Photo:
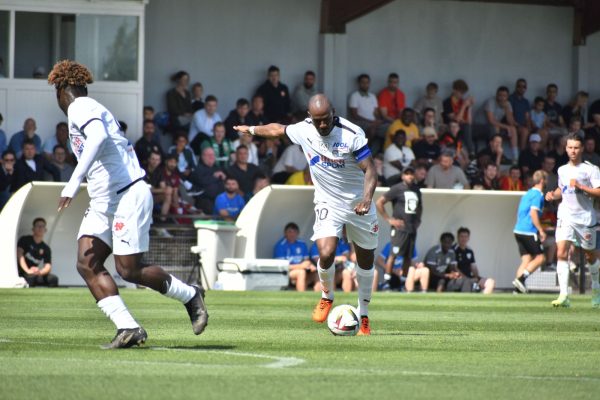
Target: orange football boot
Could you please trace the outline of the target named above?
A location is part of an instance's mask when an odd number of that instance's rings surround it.
[[[332,307],[333,301],[325,298],[321,298],[319,302],[315,307],[312,314],[312,318],[314,322],[322,323],[326,320],[330,311]]]
[[[358,331],[357,336],[370,336],[371,332],[369,322],[369,318],[366,316],[362,316],[361,319],[361,324],[359,332]]]

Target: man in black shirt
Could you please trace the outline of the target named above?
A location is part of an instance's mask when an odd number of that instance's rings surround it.
[[[412,257],[416,241],[417,230],[421,222],[422,209],[421,194],[420,190],[414,183],[415,178],[414,169],[411,167],[406,167],[402,173],[402,181],[392,187],[376,201],[376,206],[379,213],[391,226],[391,250],[385,265],[384,282],[382,289],[389,289],[392,276],[392,270],[395,259],[399,256],[403,257],[404,263],[402,267],[404,271],[408,271]],[[389,216],[385,209],[385,204],[392,201],[393,207],[392,217]]]
[[[19,275],[25,279],[30,287],[39,286],[45,286],[54,287],[58,286],[58,277],[50,273],[51,269],[51,249],[43,240],[46,229],[46,221],[42,218],[36,218],[33,222],[33,235],[27,235],[20,238],[17,245],[17,252],[19,271]]]
[[[147,166],[147,162],[152,152],[160,153],[161,157],[164,153],[162,148],[159,142],[154,139],[155,133],[156,128],[153,120],[145,120],[143,123],[143,135],[135,144],[134,149],[141,166],[145,168]]]
[[[473,250],[467,246],[470,238],[470,230],[465,227],[460,227],[457,232],[457,242],[453,248],[457,263],[457,268],[463,276],[473,279],[473,291],[481,291],[485,294],[492,294],[495,286],[495,280],[491,278],[482,278],[479,274]]]
[[[265,113],[268,119],[274,122],[284,123],[288,123],[291,115],[291,102],[288,87],[280,82],[280,71],[277,66],[271,65],[268,70],[268,79],[258,88],[256,93],[261,95],[264,100]]]
[[[239,133],[233,129],[233,126],[242,125],[248,125],[247,117],[250,110],[250,106],[248,100],[244,98],[237,99],[235,110],[231,110],[224,122],[225,127],[226,131],[226,138],[233,142],[240,137]]]
[[[245,200],[248,201],[252,194],[256,177],[262,173],[259,168],[253,164],[247,162],[249,154],[247,146],[240,144],[236,150],[236,160],[234,164],[227,169],[227,176],[235,178],[239,182],[239,187]]]
[[[523,177],[528,173],[532,173],[540,169],[541,169],[545,156],[545,152],[541,150],[541,143],[540,143],[542,139],[540,135],[536,133],[530,135],[528,148],[521,152],[519,156],[519,166],[521,169]]]

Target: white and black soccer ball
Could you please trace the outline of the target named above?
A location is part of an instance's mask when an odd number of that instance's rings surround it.
[[[353,336],[358,333],[360,325],[360,320],[356,308],[350,305],[345,304],[334,307],[329,313],[327,323],[328,323],[328,327],[332,334],[338,336]]]

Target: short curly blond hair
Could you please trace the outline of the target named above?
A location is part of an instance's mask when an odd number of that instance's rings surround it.
[[[87,67],[81,64],[71,60],[63,60],[56,63],[48,76],[48,83],[55,86],[56,89],[61,89],[70,86],[74,86],[85,87],[89,84],[93,83],[93,76]]]

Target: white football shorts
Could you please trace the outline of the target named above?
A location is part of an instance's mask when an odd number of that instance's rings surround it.
[[[371,208],[367,214],[360,216],[356,214],[352,208],[348,209],[334,206],[330,204],[319,203],[314,207],[315,215],[315,222],[313,228],[314,233],[310,240],[314,241],[326,237],[336,237],[341,238],[344,225],[346,226],[346,233],[349,242],[352,242],[364,249],[375,249],[378,245],[378,235],[379,227],[375,205],[371,202]]]
[[[556,242],[563,241],[569,241],[580,246],[586,250],[593,250],[596,246],[596,232],[594,227],[590,227],[583,225],[568,223],[559,219],[557,222],[555,237]]]
[[[152,220],[153,201],[151,193],[145,182],[141,181],[133,185],[119,196],[115,202],[109,206],[107,212],[95,209],[92,202],[84,215],[77,238],[84,236],[95,236],[111,247],[114,255],[127,255],[147,252],[149,248],[149,233]]]

